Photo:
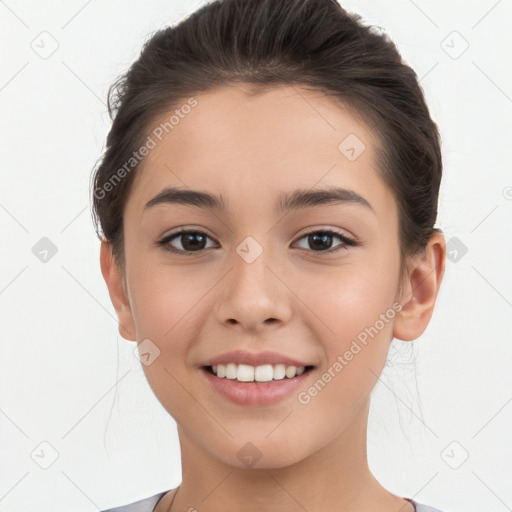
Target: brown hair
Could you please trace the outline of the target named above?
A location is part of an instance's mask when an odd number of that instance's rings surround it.
[[[404,272],[406,257],[423,250],[432,234],[441,230],[433,227],[436,220],[438,196],[442,172],[442,160],[437,126],[431,118],[416,74],[402,59],[395,45],[386,34],[377,34],[373,27],[363,25],[361,16],[346,11],[334,0],[216,0],[201,7],[178,24],[158,31],[145,43],[138,59],[108,90],[108,110],[113,123],[107,138],[106,148],[92,179],[93,218],[98,238],[104,236],[111,244],[116,262],[124,273],[123,213],[137,164],[132,155],[143,145],[150,126],[155,119],[177,107],[185,98],[218,86],[240,83],[252,84],[255,91],[274,85],[295,85],[323,92],[341,102],[376,132],[380,145],[376,148],[378,172],[393,192],[399,208],[399,228],[402,276]],[[133,169],[127,173],[125,164],[131,160]],[[98,232],[98,219],[103,234]]]

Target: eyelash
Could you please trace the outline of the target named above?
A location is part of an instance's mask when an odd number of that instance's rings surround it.
[[[174,248],[168,244],[172,241],[172,240],[186,234],[199,234],[211,238],[205,232],[198,230],[187,230],[182,228],[180,231],[172,233],[166,236],[162,239],[156,242],[157,246],[162,247],[167,251],[176,254],[191,256],[202,253],[207,249],[201,249],[197,251],[186,251]],[[309,251],[306,249],[301,249],[310,252],[322,254],[328,253],[330,254],[346,249],[351,246],[356,246],[360,245],[359,243],[334,230],[322,230],[316,229],[303,234],[297,241],[301,240],[306,237],[313,234],[322,234],[333,235],[343,242],[342,244],[336,247],[322,251]]]

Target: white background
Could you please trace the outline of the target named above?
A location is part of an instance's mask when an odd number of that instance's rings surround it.
[[[144,41],[154,31],[179,20],[204,2],[187,1],[84,1],[48,2],[0,0],[0,126],[2,185],[0,192],[0,215],[2,242],[0,284],[0,366],[0,511],[94,511],[135,501],[177,486],[181,480],[180,457],[175,423],[155,398],[133,353],[135,345],[118,336],[116,316],[99,268],[99,244],[92,225],[89,200],[89,178],[96,160],[100,157],[110,124],[106,108],[107,87],[136,59]],[[444,169],[438,223],[450,244],[464,244],[468,252],[448,263],[432,321],[424,335],[412,343],[394,341],[387,366],[374,392],[369,425],[368,444],[370,467],[380,482],[392,492],[451,512],[512,511],[512,323],[512,173],[511,168],[512,122],[512,1],[350,0],[341,4],[389,32],[405,59],[416,70],[443,139]],[[31,250],[43,236],[49,238],[58,250],[45,264]],[[43,59],[33,48],[44,46],[59,45],[53,54]]]

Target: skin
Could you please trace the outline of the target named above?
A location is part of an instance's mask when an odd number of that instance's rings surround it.
[[[399,287],[398,209],[393,193],[376,172],[376,135],[346,109],[321,93],[290,86],[271,87],[252,97],[243,87],[225,86],[195,96],[199,104],[146,156],[138,171],[124,210],[126,273],[122,274],[106,241],[101,242],[100,266],[119,319],[120,336],[139,343],[148,337],[160,350],[160,356],[142,370],[157,398],[177,423],[182,456],[182,482],[171,509],[211,511],[291,511],[412,512],[411,503],[383,488],[370,471],[367,461],[366,432],[371,393],[383,368],[392,339],[414,340],[425,331],[432,314],[445,266],[445,240],[442,234],[433,235],[424,252],[411,258],[402,291]],[[295,393],[273,406],[239,406],[208,389],[198,365],[206,359],[236,348],[277,351],[317,365],[301,390],[307,390],[346,351],[364,328],[372,325],[398,301],[402,308],[308,404],[300,404]],[[353,203],[310,207],[283,215],[273,211],[277,193],[329,186],[347,187],[364,197],[375,211]],[[165,204],[144,211],[145,204],[166,186],[192,188],[223,196],[229,206],[226,212],[212,212],[192,206]],[[193,255],[174,255],[154,243],[182,226],[204,232],[210,237],[203,251],[193,253],[182,236],[168,243]],[[328,254],[303,236],[310,228],[334,229],[361,244]],[[338,150],[339,143],[350,133],[354,133],[367,147],[353,162]],[[264,250],[250,265],[235,250],[249,234]],[[262,458],[250,468],[236,454],[248,441],[256,446]],[[167,511],[174,494],[171,490],[158,504],[156,512]],[[331,239],[333,248],[343,243],[335,236]]]

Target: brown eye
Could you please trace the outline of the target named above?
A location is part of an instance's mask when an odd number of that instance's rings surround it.
[[[335,252],[342,249],[346,249],[349,246],[357,245],[356,242],[343,235],[342,234],[332,230],[317,230],[305,234],[298,240],[306,239],[306,242],[313,251],[314,252]],[[332,248],[333,244],[332,239],[336,238],[342,242],[342,243]]]
[[[189,253],[200,252],[207,248],[206,245],[207,239],[210,238],[206,233],[200,231],[188,230],[182,230],[167,236],[157,243],[159,246],[163,246],[167,250],[173,253]],[[176,238],[178,247],[172,246],[171,244]]]
[[[208,248],[206,244],[208,239],[213,240],[206,233],[196,230],[181,230],[165,237],[156,244],[171,253],[189,255],[202,252]],[[318,253],[332,253],[341,250],[346,249],[350,246],[354,246],[359,245],[355,241],[336,231],[330,230],[316,230],[305,234],[297,240],[305,239],[308,247],[300,247],[303,249]],[[333,239],[338,239],[341,243],[333,246]],[[171,242],[177,244],[172,246]]]

